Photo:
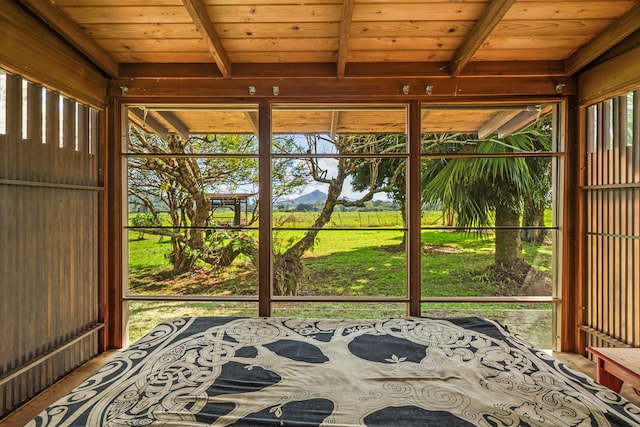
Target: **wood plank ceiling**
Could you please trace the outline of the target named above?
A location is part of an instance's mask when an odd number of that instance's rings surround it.
[[[354,99],[369,89],[379,94],[388,84],[397,96],[415,90],[418,83],[422,96],[463,93],[458,84],[466,84],[467,93],[472,93],[479,79],[496,79],[498,87],[514,76],[513,88],[507,87],[503,92],[518,94],[515,88],[527,78],[527,93],[549,95],[535,84],[560,81],[556,94],[562,95],[562,87],[570,77],[621,41],[640,29],[640,3],[636,0],[320,0],[301,1],[274,0],[20,0],[92,60],[117,86],[125,84],[132,94],[166,90],[161,83],[173,84],[177,78],[188,92],[203,81],[211,82],[211,93],[241,94],[250,100],[252,86],[260,97],[274,97],[273,86],[286,78],[297,83],[296,94],[311,81],[327,93],[325,100],[350,89]],[[186,109],[172,112],[132,109],[132,118],[155,124],[160,133],[175,132],[185,135],[196,132],[226,131],[230,128],[216,127],[212,123],[232,124],[234,132],[256,132],[256,117],[253,111],[222,111],[212,108],[207,113]],[[530,105],[519,111],[494,109],[436,110],[436,114],[423,115],[423,127],[430,131],[461,131],[486,135],[487,130],[516,129],[535,119],[538,114],[522,114]],[[372,120],[368,129],[379,129],[389,111],[382,109],[377,118],[372,112],[360,120],[342,120],[364,126],[362,120]],[[336,129],[329,113],[321,123],[314,126],[327,131]],[[490,84],[483,85],[484,93],[494,90]],[[425,84],[427,76],[438,84]],[[344,127],[337,131],[347,132],[357,130]],[[350,113],[341,110],[340,117]]]

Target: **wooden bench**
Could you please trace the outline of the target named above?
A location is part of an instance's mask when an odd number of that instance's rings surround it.
[[[596,381],[614,391],[619,393],[624,382],[628,383],[640,396],[640,348],[592,347],[590,346],[586,349],[597,358],[596,365],[597,369],[596,374]]]

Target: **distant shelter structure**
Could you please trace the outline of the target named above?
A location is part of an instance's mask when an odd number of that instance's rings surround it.
[[[208,198],[210,202],[210,221],[213,225],[225,227],[236,227],[247,224],[248,220],[248,202],[249,198],[255,196],[255,193],[220,193],[216,194],[209,194]],[[230,209],[232,217],[228,212]],[[222,212],[219,210],[225,210]]]

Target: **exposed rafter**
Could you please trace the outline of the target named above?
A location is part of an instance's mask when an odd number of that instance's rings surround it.
[[[222,75],[226,78],[231,77],[231,64],[223,47],[219,37],[209,16],[206,7],[201,0],[182,0],[198,30],[202,34],[206,41],[210,52],[214,59]]]
[[[259,137],[259,125],[258,116],[256,112],[246,111],[245,115],[251,127],[253,134]]]
[[[104,72],[111,77],[118,77],[118,66],[114,59],[93,39],[79,26],[50,1],[32,0],[19,0],[29,9],[92,61]]]
[[[339,123],[340,115],[339,111],[332,111],[331,121],[330,128],[330,137],[333,138],[336,136]]]
[[[517,115],[521,111],[513,110],[511,111],[501,111],[497,113],[488,121],[484,125],[479,128],[478,133],[478,138],[483,139],[495,132],[502,126]]]
[[[638,4],[621,17],[611,24],[594,38],[584,45],[565,61],[565,72],[568,76],[574,74],[628,36],[640,28],[640,4]]]
[[[343,2],[339,40],[339,45],[337,63],[337,76],[342,79],[345,75],[346,61],[352,18],[354,6],[354,0],[344,0]]]
[[[157,111],[156,113],[160,116],[172,126],[174,131],[178,134],[185,140],[189,139],[190,132],[187,126],[174,114],[170,112],[166,111]]]
[[[520,131],[541,117],[549,113],[554,107],[550,105],[548,105],[537,111],[522,111],[502,126],[497,130],[498,138],[503,138],[513,133]]]
[[[162,139],[166,139],[170,131],[167,129],[154,118],[142,109],[133,107],[134,108],[129,108],[129,118],[133,121],[139,126],[146,131],[155,134]]]
[[[450,63],[450,72],[452,76],[459,76],[463,69],[493,30],[515,2],[515,0],[493,0],[487,7],[479,20],[460,48],[455,54],[453,59]]]

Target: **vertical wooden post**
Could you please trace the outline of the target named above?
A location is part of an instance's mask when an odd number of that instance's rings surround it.
[[[105,324],[106,348],[121,348],[124,343],[124,327],[123,286],[122,279],[123,265],[122,261],[123,247],[122,215],[124,201],[123,188],[123,176],[121,151],[122,121],[122,104],[111,99],[107,111],[107,119],[110,126],[102,135],[101,141],[105,141],[106,146],[104,150],[106,155],[105,196],[102,202],[106,202],[106,206],[101,206],[101,212],[105,215],[106,231],[108,238],[105,246],[101,246],[107,250],[107,261],[106,277],[102,279],[107,281],[105,291],[102,296],[106,298],[103,309],[105,314],[104,320]]]
[[[410,316],[421,316],[421,310],[421,227],[421,157],[421,101],[412,101],[409,106],[409,148],[409,158],[407,184],[408,234],[408,245],[409,311]]]
[[[262,100],[259,105],[258,117],[259,129],[259,212],[260,216],[259,227],[259,264],[258,268],[259,278],[258,290],[259,302],[258,312],[260,316],[271,316],[272,312],[271,302],[272,290],[272,270],[271,257],[272,251],[271,232],[272,216],[271,203],[272,199],[271,182],[271,106],[268,101]]]

